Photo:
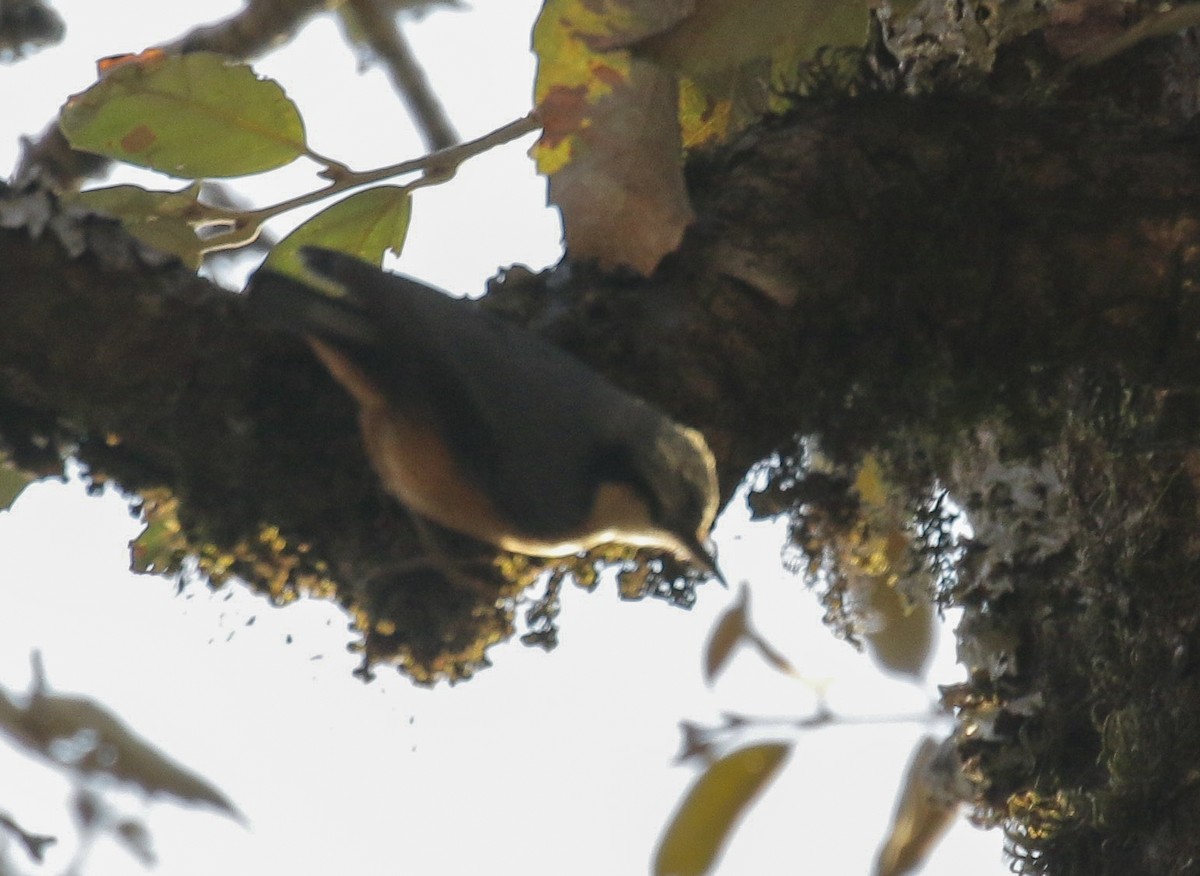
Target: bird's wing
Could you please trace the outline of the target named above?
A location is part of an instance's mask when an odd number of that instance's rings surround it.
[[[248,311],[254,320],[265,327],[320,337],[335,343],[340,347],[367,348],[379,342],[378,328],[361,301],[350,294],[338,296],[322,291],[293,278],[264,268],[256,273],[247,290],[246,302]]]
[[[648,409],[568,354],[532,333],[497,318],[471,301],[453,298],[411,278],[381,272],[353,258],[323,250],[305,252],[307,263],[317,272],[350,289],[377,322],[381,336],[388,338],[389,354],[404,360],[404,368],[383,367],[378,360],[365,366],[391,398],[411,398],[415,392],[430,415],[440,418],[448,446],[461,467],[486,490],[502,514],[530,535],[551,535],[574,527],[589,512],[600,479],[622,475],[609,435],[636,435]]]

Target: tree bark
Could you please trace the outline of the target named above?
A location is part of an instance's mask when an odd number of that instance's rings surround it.
[[[867,454],[881,461],[900,503],[918,513],[943,489],[964,509],[973,532],[959,547],[927,546],[941,605],[965,609],[959,641],[971,680],[948,692],[976,817],[1005,825],[1030,873],[1185,873],[1200,872],[1200,591],[1196,590],[1198,511],[1200,175],[1196,138],[1163,69],[1179,69],[1181,37],[1156,55],[1131,57],[1043,100],[1011,100],[1000,87],[1025,67],[998,62],[987,89],[947,98],[888,95],[805,103],[693,161],[688,173],[698,222],[652,278],[614,277],[571,263],[536,277],[513,273],[493,284],[486,305],[548,337],[710,437],[727,497],[751,464],[777,454],[755,501],[761,513],[788,513],[810,554],[860,516],[849,475]],[[238,298],[145,251],[110,222],[66,211],[51,194],[32,186],[0,191],[0,435],[17,464],[46,472],[72,451],[93,473],[143,496],[170,538],[155,560],[170,565],[191,551],[216,579],[233,573],[279,600],[299,591],[333,595],[355,611],[367,661],[390,659],[419,679],[466,676],[486,662],[485,648],[514,631],[512,596],[542,567],[513,560],[479,568],[473,588],[447,587],[434,570],[412,564],[418,550],[404,515],[377,488],[359,446],[352,405],[297,341],[260,332],[246,321]],[[669,562],[655,575],[626,579],[686,601],[689,585]],[[810,468],[814,438],[835,475]],[[1159,71],[1152,100],[1145,89],[1146,69]],[[590,563],[568,566],[586,580]]]

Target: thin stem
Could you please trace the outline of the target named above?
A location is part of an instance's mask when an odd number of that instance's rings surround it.
[[[25,830],[9,815],[0,812],[0,825],[18,838],[31,858],[40,864],[44,859],[44,849],[57,842],[55,837],[46,835],[34,834]]]
[[[234,221],[234,227],[228,232],[215,235],[204,243],[204,252],[232,249],[253,241],[266,221],[288,211],[312,204],[349,190],[404,174],[423,171],[423,175],[407,185],[410,190],[446,181],[454,175],[461,164],[470,158],[538,129],[541,124],[535,110],[528,114],[478,138],[392,165],[367,171],[356,172],[339,163],[322,159],[310,153],[317,160],[325,164],[322,174],[331,181],[325,187],[272,205],[240,214]]]
[[[338,193],[405,174],[424,170],[426,181],[415,181],[411,186],[416,187],[442,181],[451,177],[460,165],[468,159],[538,129],[540,125],[536,112],[532,112],[481,137],[430,153],[422,157],[367,171],[355,172],[340,164],[331,163],[323,173],[331,178],[330,184],[323,188],[246,214],[247,221],[261,222],[280,214],[324,199]]]

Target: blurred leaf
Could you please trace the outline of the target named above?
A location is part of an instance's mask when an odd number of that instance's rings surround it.
[[[915,749],[902,785],[891,828],[879,852],[874,871],[875,876],[903,876],[921,867],[932,850],[951,825],[959,804],[947,790],[952,777],[939,772],[950,769],[951,762],[938,756],[942,746],[953,742],[939,743],[925,736]]]
[[[674,815],[660,842],[653,871],[654,876],[700,876],[710,871],[737,821],[745,810],[777,772],[791,747],[781,743],[766,743],[743,748],[713,763],[691,788]]]
[[[335,249],[379,265],[386,251],[401,252],[411,216],[411,198],[407,188],[395,186],[377,186],[352,195],[330,206],[301,225],[274,247],[264,264],[278,272],[308,279],[308,274],[299,257],[300,248],[312,245]]]
[[[702,759],[706,762],[711,760],[712,751],[711,734],[704,728],[689,721],[681,721],[680,726],[682,737],[680,752],[677,756],[676,763],[682,763],[689,760]]]
[[[159,250],[176,255],[184,264],[193,269],[197,268],[206,249],[205,241],[198,233],[199,229],[220,225],[231,225],[236,217],[235,213],[199,202],[200,184],[194,183],[177,191],[148,190],[134,185],[122,185],[88,190],[75,195],[74,199],[90,210],[119,219],[129,232],[139,239]]]
[[[875,454],[864,456],[853,484],[861,503],[860,520],[839,542],[839,558],[846,578],[850,608],[873,659],[886,670],[919,679],[923,676],[932,655],[936,626],[927,573],[913,556],[912,537],[908,527],[911,516],[899,498],[904,493],[889,482],[884,466]]]
[[[39,863],[43,862],[46,849],[58,842],[56,837],[31,833],[23,828],[9,816],[0,811],[0,826],[15,836],[25,848],[30,858]]]
[[[787,111],[796,94],[803,91],[801,72],[817,62],[822,49],[862,48],[869,31],[869,7],[876,5],[872,0],[787,0],[750,6],[725,0],[698,0],[693,14],[654,34],[627,42],[635,57],[643,58],[680,74],[679,120],[684,142],[688,149],[724,142],[767,115]]]
[[[146,867],[150,867],[157,863],[150,834],[145,825],[139,821],[130,819],[121,821],[116,827],[114,834],[121,840],[123,845]]]
[[[628,266],[648,275],[663,257],[676,248],[693,217],[683,180],[681,138],[677,119],[679,103],[674,76],[646,62],[634,60],[626,49],[608,48],[621,34],[646,31],[657,24],[652,15],[659,4],[611,2],[602,6],[580,0],[547,0],[534,28],[534,46],[539,62],[535,94],[544,134],[533,150],[540,171],[549,177],[549,198],[562,212],[567,247],[575,258],[596,259],[605,267]]]
[[[0,461],[0,511],[8,510],[27,486],[36,479],[32,476],[17,469],[6,461]]]
[[[77,787],[72,800],[72,812],[77,822],[85,833],[92,831],[97,823],[108,813],[108,808],[96,792],[89,788]]]
[[[609,10],[597,11],[575,0],[546,0],[533,30],[533,46],[538,63],[535,97],[544,132],[533,151],[540,172],[551,176],[570,161],[576,138],[587,122],[591,107],[613,92],[615,85],[627,82],[630,74],[628,53],[596,51],[591,42],[598,35],[610,35],[629,23],[630,16],[619,17],[615,14],[624,8],[618,4]]]
[[[734,649],[743,639],[746,631],[749,596],[748,587],[743,583],[737,601],[726,610],[714,628],[706,648],[705,655],[704,676],[706,683],[711,684],[717,674],[724,668]]]
[[[258,78],[248,65],[231,63],[221,55],[203,52],[169,56],[153,51],[108,62],[98,83],[69,99],[60,112],[60,126],[72,146],[180,177],[232,177],[265,171],[285,165],[306,152],[305,130],[297,108],[275,81]]]
[[[882,5],[890,8],[893,18],[902,18],[907,16],[925,0],[886,0],[886,3],[878,4],[872,3],[873,7]]]
[[[707,143],[720,143],[727,139],[734,127],[734,100],[728,96],[714,94],[711,89],[702,88],[691,79],[682,79],[680,83],[680,100],[679,115],[683,145],[689,150]]]
[[[116,716],[94,701],[84,698],[35,693],[24,707],[19,706],[0,689],[0,727],[19,743],[52,762],[84,774],[101,773],[139,785],[147,794],[166,794],[185,801],[206,803],[233,817],[240,817],[230,802],[208,782],[167,757],[121,722]]]
[[[864,43],[868,25],[868,5],[866,0],[777,0],[749,5],[738,0],[697,0],[694,12],[673,26],[633,44],[635,54],[701,82],[756,60],[765,59],[783,49],[794,63],[812,58],[821,47],[853,46]]]
[[[862,501],[873,508],[882,508],[888,503],[889,489],[885,483],[882,467],[877,456],[869,453],[864,459],[855,478],[854,487]]]
[[[881,668],[918,679],[922,678],[932,655],[936,629],[936,617],[932,604],[927,600],[911,601],[880,577],[856,580],[854,589],[855,613],[865,616],[864,638],[871,656]]]
[[[780,672],[791,675],[800,676],[794,666],[775,648],[771,644],[755,631],[751,630],[747,633],[747,638],[768,664]]]

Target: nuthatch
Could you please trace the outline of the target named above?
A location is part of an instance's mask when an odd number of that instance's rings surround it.
[[[719,502],[714,459],[701,434],[672,420],[534,334],[496,317],[472,301],[454,298],[410,278],[384,272],[347,254],[312,247],[302,250],[302,261],[318,279],[313,286],[264,268],[250,285],[248,305],[265,324],[303,335],[320,361],[358,403],[360,428],[366,452],[385,489],[411,511],[445,527],[513,552],[545,557],[566,557],[612,542],[664,550],[702,570],[720,575],[705,545]],[[313,287],[327,280],[337,295]]]

